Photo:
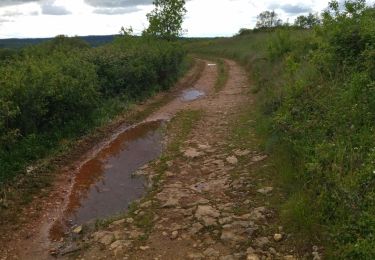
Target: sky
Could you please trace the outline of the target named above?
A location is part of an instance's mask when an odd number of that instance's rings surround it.
[[[153,9],[152,0],[0,0],[0,39],[9,38],[31,38],[52,37],[63,34],[68,36],[101,35],[117,34],[122,26],[133,28],[135,33],[139,33],[148,26],[146,14]],[[231,36],[238,32],[240,28],[253,28],[256,22],[256,18],[259,13],[266,10],[275,10],[283,20],[293,22],[296,17],[311,12],[320,12],[327,7],[329,0],[197,0],[187,0],[186,6],[187,10],[183,27],[186,31],[185,37],[200,37]]]

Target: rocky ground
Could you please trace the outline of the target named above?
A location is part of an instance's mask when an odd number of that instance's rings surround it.
[[[285,232],[283,227],[279,225],[274,199],[278,192],[267,179],[260,175],[260,169],[267,167],[267,155],[260,153],[250,139],[241,141],[241,136],[235,136],[236,121],[244,109],[252,106],[253,100],[245,72],[238,65],[231,61],[227,61],[230,71],[229,79],[222,91],[210,94],[196,109],[200,110],[203,116],[193,126],[189,134],[177,151],[165,151],[171,154],[166,161],[160,160],[142,168],[141,174],[148,175],[155,185],[151,192],[131,210],[129,214],[91,232],[83,232],[80,228],[76,231],[78,240],[79,251],[68,250],[65,257],[79,259],[216,259],[222,260],[243,259],[253,260],[260,259],[320,259],[319,249],[315,247],[302,256],[298,256],[293,244],[292,235]],[[254,136],[249,127],[246,136]]]
[[[93,224],[76,227],[68,238],[64,238],[59,246],[50,248],[46,255],[36,258],[28,258],[26,250],[20,259],[150,259],[154,260],[201,259],[217,259],[221,260],[244,259],[252,260],[263,259],[312,259],[317,260],[321,258],[321,248],[315,247],[300,252],[295,245],[295,239],[284,227],[280,226],[277,203],[282,197],[282,193],[274,184],[272,175],[267,174],[267,169],[271,166],[267,155],[262,153],[258,147],[254,128],[254,117],[250,114],[254,107],[254,97],[251,92],[246,72],[234,62],[227,60],[229,78],[224,87],[218,92],[214,90],[217,71],[215,65],[207,62],[200,78],[195,84],[197,88],[206,93],[205,97],[192,102],[183,102],[177,98],[151,115],[148,120],[174,118],[168,123],[165,151],[160,159],[143,167],[137,174],[144,175],[149,180],[150,190],[144,198],[133,205],[127,214]]]

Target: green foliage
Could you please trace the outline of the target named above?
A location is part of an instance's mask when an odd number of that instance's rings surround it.
[[[300,233],[304,243],[324,243],[326,259],[375,259],[375,229],[375,147],[375,74],[374,70],[375,36],[375,9],[365,5],[363,0],[345,2],[343,10],[337,2],[331,2],[330,6],[322,16],[322,24],[311,30],[299,30],[295,28],[282,28],[270,33],[251,34],[226,40],[196,44],[195,48],[237,59],[251,70],[258,94],[259,116],[258,123],[262,134],[268,137],[264,145],[276,158],[276,168],[288,198],[281,208],[281,215],[287,226],[295,232]],[[279,160],[280,155],[284,155],[283,160]],[[292,165],[287,170],[284,165]]]
[[[297,17],[294,23],[294,25],[300,28],[309,29],[314,27],[315,26],[320,24],[321,22],[319,16],[311,13],[310,14],[306,16],[302,15]]]
[[[36,160],[42,158],[51,152],[59,148],[60,144],[78,137],[84,134],[92,128],[109,120],[114,114],[119,112],[130,103],[144,98],[162,89],[167,89],[178,76],[185,53],[179,44],[155,39],[147,39],[124,36],[120,37],[113,43],[103,47],[91,48],[84,42],[78,38],[68,38],[61,35],[50,41],[23,49],[15,54],[9,55],[5,52],[7,59],[0,67],[0,184],[10,180],[18,174],[26,172],[26,168]]]
[[[257,19],[256,28],[271,28],[276,27],[282,25],[282,20],[278,18],[278,14],[274,11],[264,11],[257,16]]]
[[[155,9],[147,15],[149,26],[144,33],[148,35],[159,37],[163,39],[170,40],[176,39],[177,37],[181,36],[182,32],[182,25],[184,17],[186,13],[185,0],[155,0],[154,3]]]

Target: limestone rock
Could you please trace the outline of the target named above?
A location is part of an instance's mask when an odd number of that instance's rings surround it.
[[[248,254],[246,259],[249,260],[260,260],[260,258],[255,254]]]
[[[203,225],[202,225],[199,223],[194,223],[192,226],[191,230],[190,231],[191,234],[193,235],[197,233],[201,230],[203,229]]]
[[[238,150],[234,151],[234,154],[237,156],[245,156],[250,154],[251,152],[248,150]]]
[[[116,226],[124,224],[126,220],[125,219],[121,219],[116,221],[115,221],[110,224]]]
[[[79,226],[73,229],[73,233],[78,234],[80,234],[81,233],[83,229],[82,225]]]
[[[267,158],[269,157],[266,155],[257,155],[259,156],[254,156],[251,160],[253,163],[262,161],[266,159]]]
[[[206,256],[209,257],[219,257],[219,255],[220,255],[218,251],[212,248],[209,248],[207,249],[202,253]]]
[[[239,242],[242,242],[246,240],[247,239],[243,237],[238,235],[234,232],[232,230],[228,230],[226,229],[222,231],[222,234],[220,238],[222,241],[231,244],[235,244]]]
[[[197,260],[204,259],[205,256],[203,254],[197,253],[189,253],[187,256],[188,259],[192,259]]]
[[[258,237],[260,238],[256,238],[254,242],[254,246],[255,245],[260,248],[262,248],[270,243],[269,239],[266,237]]]
[[[274,236],[274,240],[277,242],[279,242],[283,239],[283,235],[281,234],[275,234]]]
[[[273,191],[273,187],[263,187],[265,188],[258,189],[257,192],[262,194],[265,195],[266,195],[272,192]]]
[[[211,206],[207,205],[199,205],[197,208],[195,215],[195,216],[198,220],[202,220],[203,217],[207,217],[218,218],[220,215],[219,211],[218,211]]]
[[[188,149],[184,151],[184,155],[185,157],[193,159],[199,157],[203,155],[203,153],[198,151],[194,148],[188,148]]]
[[[93,236],[93,240],[100,243],[105,245],[109,245],[113,242],[114,238],[114,234],[112,232],[104,231],[97,231],[99,232],[95,232],[92,236]]]
[[[234,156],[229,156],[231,157],[227,157],[226,160],[227,162],[233,165],[237,164],[238,163],[238,159]]]
[[[175,231],[173,231],[171,235],[171,239],[176,239],[178,237],[179,233],[176,229]]]

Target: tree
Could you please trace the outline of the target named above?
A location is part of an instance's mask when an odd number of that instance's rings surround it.
[[[320,24],[320,17],[319,19],[318,15],[315,15],[311,13],[310,14],[306,16],[302,15],[297,17],[294,23],[294,25],[301,28],[305,28],[308,29]]]
[[[258,20],[256,24],[256,28],[271,28],[276,27],[282,25],[282,20],[278,18],[278,14],[276,12],[272,11],[265,11],[261,13],[257,16],[257,18]]]
[[[172,40],[182,35],[182,25],[184,17],[186,13],[185,0],[155,0],[153,4],[155,6],[154,10],[150,12],[147,16],[149,23],[149,27],[145,30],[144,34],[164,38],[162,39]]]

